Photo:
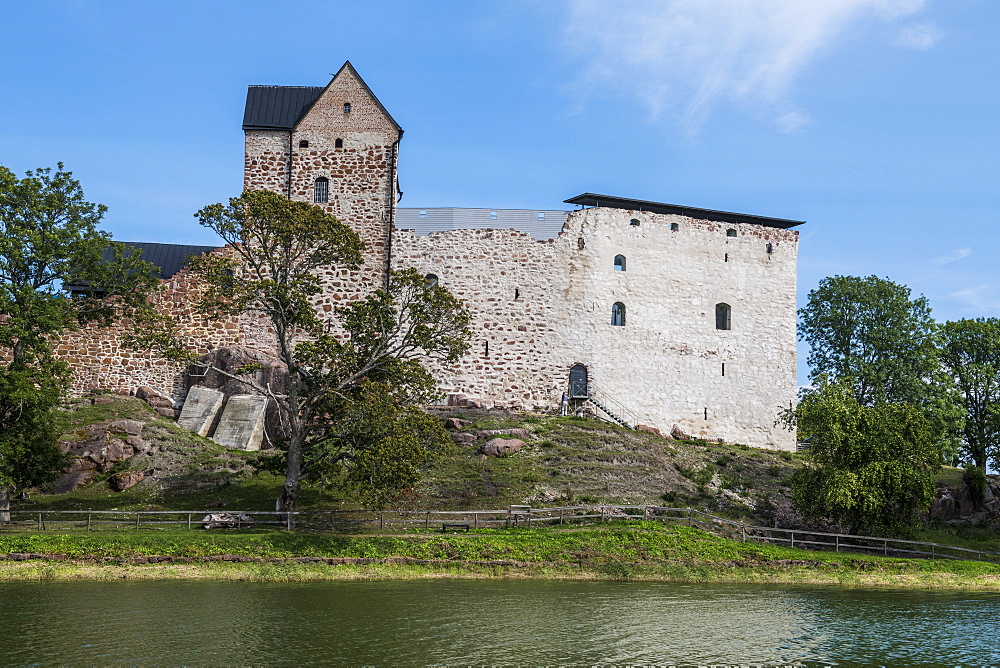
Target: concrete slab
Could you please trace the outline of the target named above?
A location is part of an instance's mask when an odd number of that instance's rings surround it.
[[[222,406],[225,398],[223,392],[199,386],[193,386],[189,390],[178,420],[178,425],[207,437],[217,415]]]
[[[233,395],[228,399],[218,426],[211,438],[216,442],[227,447],[244,450],[259,450],[264,436],[264,422],[267,397],[255,395]]]

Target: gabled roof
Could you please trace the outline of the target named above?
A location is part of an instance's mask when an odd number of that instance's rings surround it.
[[[141,250],[141,259],[154,265],[159,271],[159,278],[164,279],[170,278],[179,272],[187,262],[190,257],[200,255],[215,249],[215,246],[205,246],[170,244],[143,242],[124,242],[127,251],[137,248]],[[104,258],[107,262],[113,259],[111,248],[104,250]]]
[[[804,224],[804,221],[766,217],[749,214],[722,211],[640,200],[590,193],[585,193],[564,201],[567,203],[585,206],[615,208],[638,211],[646,211],[655,213],[680,215],[696,219],[735,223],[748,223],[784,229]]]
[[[243,130],[264,129],[293,129],[298,122],[324,91],[324,87],[268,86],[253,85],[248,87],[243,126]]]
[[[243,130],[272,129],[293,130],[315,103],[330,84],[325,87],[283,86],[270,86],[252,85],[248,87],[243,126]],[[388,112],[350,62],[346,61],[331,80],[331,84],[346,70],[350,71],[401,135],[403,130]]]

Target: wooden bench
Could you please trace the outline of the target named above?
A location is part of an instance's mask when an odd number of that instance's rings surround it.
[[[457,530],[461,529],[466,531],[470,531],[470,525],[466,523],[442,523],[442,533],[446,532],[449,530]]]

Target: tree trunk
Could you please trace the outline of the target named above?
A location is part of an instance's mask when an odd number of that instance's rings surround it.
[[[11,521],[10,514],[10,491],[6,488],[0,488],[0,523],[8,523]]]
[[[286,479],[276,505],[277,512],[284,514],[283,518],[288,529],[294,528],[295,522],[294,514],[298,497],[301,489],[301,458],[303,437],[301,433],[297,433],[293,424],[293,431],[289,444],[287,456]]]

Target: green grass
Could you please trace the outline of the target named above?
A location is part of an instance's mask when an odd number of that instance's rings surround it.
[[[456,535],[423,532],[393,535],[352,535],[255,530],[216,532],[179,530],[94,532],[0,533],[0,553],[18,552],[62,555],[66,561],[0,562],[0,579],[79,578],[106,579],[121,563],[152,556],[170,557],[178,561],[206,559],[228,555],[271,562],[317,558],[384,560],[391,562],[342,569],[306,564],[277,563],[230,566],[211,564],[161,567],[144,564],[145,572],[131,571],[131,577],[216,577],[224,579],[326,579],[364,577],[550,577],[591,579],[803,583],[870,586],[1000,589],[1000,566],[969,562],[892,559],[842,553],[816,552],[724,539],[694,528],[644,522],[569,529],[514,529],[484,530]]]

